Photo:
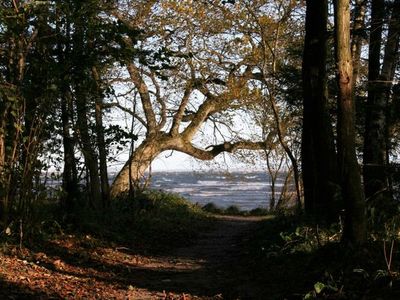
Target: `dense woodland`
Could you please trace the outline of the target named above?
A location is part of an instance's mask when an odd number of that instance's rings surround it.
[[[283,211],[311,221],[319,228],[340,225],[339,239],[332,242],[347,250],[367,248],[371,240],[391,241],[390,264],[385,250],[386,267],[392,280],[391,261],[398,230],[400,182],[399,157],[400,70],[399,66],[400,0],[268,0],[206,0],[190,1],[161,0],[111,1],[93,0],[40,1],[11,0],[0,2],[0,229],[4,238],[19,231],[17,239],[23,247],[22,227],[31,229],[28,234],[34,235],[41,215],[78,228],[85,212],[92,212],[95,222],[115,217],[110,213],[118,203],[128,203],[133,210],[142,210],[150,206],[143,198],[153,159],[165,151],[178,151],[208,162],[219,155],[231,154],[242,160],[257,156],[271,177],[273,192],[276,176],[284,171],[291,196],[270,199],[270,212]],[[111,184],[109,170],[124,152],[126,160]],[[61,187],[48,184],[53,180],[60,181]]]

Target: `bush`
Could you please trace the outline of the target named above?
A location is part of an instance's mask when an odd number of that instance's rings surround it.
[[[262,208],[254,208],[256,209],[252,209],[249,213],[249,215],[254,216],[265,216],[270,214],[268,209]]]
[[[211,202],[203,206],[202,209],[203,211],[219,215],[227,215],[256,216],[264,216],[269,214],[268,210],[264,208],[256,208],[250,211],[244,211],[240,210],[240,208],[234,205],[229,206],[228,208],[224,209]]]
[[[225,209],[224,213],[230,215],[243,215],[244,213],[244,212],[240,210],[237,206],[233,205],[229,206],[229,207]]]
[[[223,209],[222,209],[214,204],[215,203],[210,202],[203,206],[202,209],[203,210],[210,213],[217,214],[222,214],[224,213]]]
[[[90,233],[99,237],[118,242],[132,244],[135,246],[149,248],[156,251],[161,250],[183,244],[187,244],[203,231],[209,229],[211,225],[210,216],[199,207],[189,202],[181,196],[175,194],[158,191],[148,190],[137,195],[132,199],[127,197],[121,198],[113,203],[106,213],[98,213],[91,211],[80,211],[79,224],[79,231]]]

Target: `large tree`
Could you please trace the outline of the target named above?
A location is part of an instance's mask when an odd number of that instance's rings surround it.
[[[335,220],[341,207],[337,173],[337,161],[331,119],[328,109],[327,80],[327,42],[328,34],[327,30],[328,4],[327,0],[308,0],[307,4],[305,30],[305,40],[303,58],[303,125],[302,148],[302,169],[306,212],[329,222]]]
[[[260,49],[259,45],[254,46],[246,35],[240,32],[246,18],[240,6],[228,7],[214,3],[201,2],[195,7],[189,3],[176,1],[160,2],[157,9],[143,11],[136,7],[131,10],[141,16],[146,15],[146,26],[152,28],[151,35],[138,46],[129,37],[125,38],[126,48],[137,49],[144,53],[148,51],[153,53],[140,58],[126,58],[121,63],[125,67],[133,89],[138,97],[133,100],[138,100],[135,112],[130,112],[145,131],[143,141],[136,149],[114,181],[111,192],[114,197],[130,187],[130,180],[137,182],[144,174],[156,156],[167,149],[183,152],[201,160],[210,160],[222,152],[233,152],[239,149],[264,149],[266,143],[250,141],[245,135],[229,134],[229,127],[234,123],[239,110],[243,113],[246,106],[260,101],[260,90],[257,84],[250,84],[258,70],[253,58],[256,52]],[[216,143],[209,142],[209,146],[197,142],[198,134],[208,123],[217,132],[222,133]],[[122,21],[148,34],[133,12],[129,18],[120,12],[114,13]],[[121,107],[120,103],[114,102],[107,105]]]
[[[345,223],[343,239],[352,243],[361,244],[366,240],[366,227],[365,202],[361,182],[360,168],[357,160],[355,142],[356,135],[355,130],[355,115],[353,75],[353,64],[350,43],[350,5],[349,0],[335,0],[335,45],[337,72],[338,90],[338,128],[337,141],[339,165],[339,172],[341,180],[342,193],[344,198],[346,211],[345,216]]]
[[[366,111],[363,160],[364,164],[364,178],[365,192],[367,199],[371,199],[375,198],[379,199],[390,198],[389,179],[389,167],[388,169],[390,147],[388,135],[388,113],[391,100],[391,93],[396,66],[399,58],[398,52],[400,31],[400,1],[394,1],[388,8],[390,15],[386,43],[384,49],[384,55],[382,60],[383,31],[385,15],[385,2],[382,0],[372,0],[371,13],[368,67],[368,97]]]

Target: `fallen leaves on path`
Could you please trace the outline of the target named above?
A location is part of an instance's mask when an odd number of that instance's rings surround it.
[[[228,253],[237,237],[245,234],[244,229],[248,223],[235,223],[231,220],[222,220],[222,225],[216,230],[203,236],[195,245],[176,250],[176,255],[164,256],[148,256],[140,254],[126,247],[118,247],[114,245],[103,245],[90,236],[80,237],[69,235],[63,235],[40,246],[40,251],[24,249],[15,249],[7,255],[0,253],[0,299],[163,299],[167,300],[216,299],[222,299],[222,295],[217,293],[209,295],[211,291],[215,290],[220,280],[228,280],[222,272],[215,270],[215,263],[227,261],[229,257]]]

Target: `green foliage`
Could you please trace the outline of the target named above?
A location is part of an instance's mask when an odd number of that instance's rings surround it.
[[[52,239],[54,235],[73,234],[85,236],[89,235],[99,242],[106,243],[118,243],[138,250],[159,252],[166,251],[170,248],[188,244],[200,234],[212,228],[211,217],[197,206],[190,203],[178,195],[153,191],[146,191],[132,199],[126,198],[113,202],[111,206],[103,211],[97,211],[83,205],[76,206],[73,212],[66,215],[57,203],[48,201],[36,202],[27,221],[12,221],[0,234],[0,242],[4,245],[18,245],[21,241],[22,246],[33,246],[47,240]],[[20,242],[21,232],[23,237]]]
[[[120,199],[112,203],[111,207],[105,212],[97,212],[91,209],[79,209],[76,215],[71,223],[76,230],[119,243],[132,244],[137,247],[151,248],[155,251],[164,251],[169,248],[179,245],[183,243],[188,243],[202,232],[210,229],[209,215],[203,211],[197,206],[192,204],[180,196],[175,194],[147,190],[137,195],[132,199],[128,198]]]

